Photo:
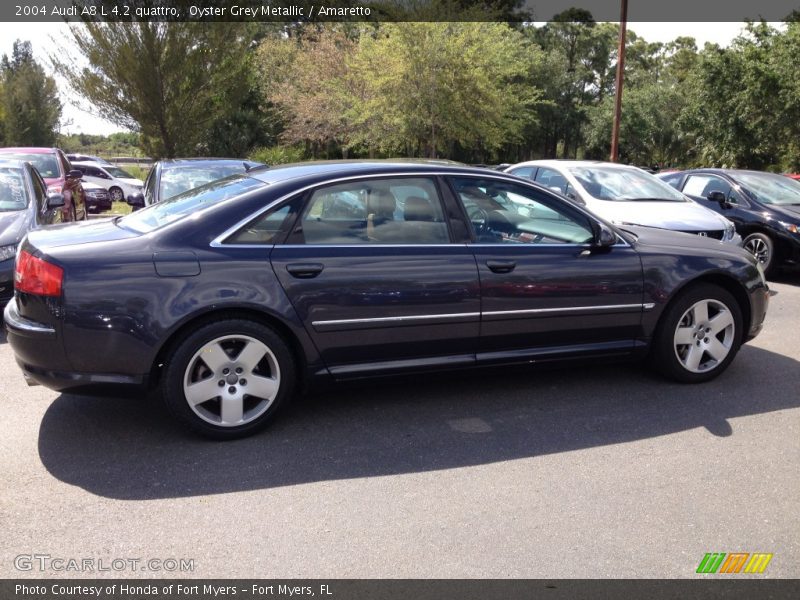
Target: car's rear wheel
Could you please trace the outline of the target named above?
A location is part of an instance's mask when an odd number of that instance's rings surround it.
[[[110,197],[113,202],[119,202],[124,200],[124,195],[122,189],[118,187],[111,187],[109,190]]]
[[[684,383],[697,383],[713,379],[724,371],[733,359],[741,346],[743,334],[743,321],[740,307],[733,295],[717,285],[703,283],[695,285],[681,293],[666,309],[658,328],[651,357],[654,367],[667,377]]]
[[[163,387],[164,400],[171,413],[181,422],[197,432],[216,439],[233,439],[252,434],[266,425],[280,405],[291,395],[295,378],[294,362],[288,346],[276,332],[262,324],[242,319],[226,319],[205,325],[183,339],[168,358]]]
[[[743,242],[743,247],[754,256],[761,264],[765,272],[769,272],[774,263],[774,242],[767,234],[756,232],[747,236]]]

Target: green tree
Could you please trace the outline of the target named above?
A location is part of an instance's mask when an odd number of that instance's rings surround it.
[[[2,102],[4,143],[8,145],[31,146],[52,146],[55,141],[62,108],[55,82],[33,58],[30,42],[22,42],[18,40],[14,42],[11,58],[4,54],[0,66],[0,79],[2,79]]]
[[[72,40],[77,53],[52,57],[55,66],[72,84],[72,90],[87,100],[101,116],[120,126],[140,133],[145,151],[155,158],[192,155],[201,150],[212,124],[229,115],[247,93],[248,67],[247,55],[252,39],[253,28],[248,24],[181,22],[120,22],[112,20],[71,25]]]
[[[533,110],[539,101],[540,92],[525,84],[530,50],[523,35],[503,23],[435,23],[409,22],[382,25],[375,36],[362,35],[349,66],[351,81],[347,88],[353,91],[353,107],[347,116],[353,127],[349,140],[350,145],[369,149],[370,153],[397,154],[435,157],[441,154],[451,155],[456,147],[471,148],[478,152],[494,152],[510,140],[518,139],[525,125],[535,118]]]

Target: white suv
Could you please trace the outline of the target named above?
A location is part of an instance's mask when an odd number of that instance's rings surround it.
[[[705,236],[741,246],[742,241],[731,221],[696,203],[656,177],[636,167],[597,161],[538,160],[519,163],[506,168],[505,172],[532,180],[585,206],[600,217],[619,225],[639,225],[672,230]]]
[[[109,165],[92,162],[71,162],[73,168],[78,169],[83,173],[83,180],[99,185],[108,190],[111,200],[116,202],[123,201],[129,196],[142,193],[143,182],[120,168],[113,165]]]

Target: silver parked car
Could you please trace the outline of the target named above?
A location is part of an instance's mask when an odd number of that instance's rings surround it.
[[[619,225],[638,225],[666,229],[705,236],[725,242],[741,245],[742,239],[736,232],[732,222],[693,201],[656,177],[636,167],[597,161],[538,160],[516,164],[504,169],[509,173],[532,180],[585,206],[600,217]]]

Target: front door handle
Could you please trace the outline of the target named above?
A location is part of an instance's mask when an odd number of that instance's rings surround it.
[[[286,269],[293,277],[303,279],[313,278],[320,274],[324,270],[324,265],[319,263],[293,263],[287,265]]]
[[[516,261],[511,261],[489,260],[485,262],[487,266],[493,273],[509,273],[515,269],[516,265]]]

